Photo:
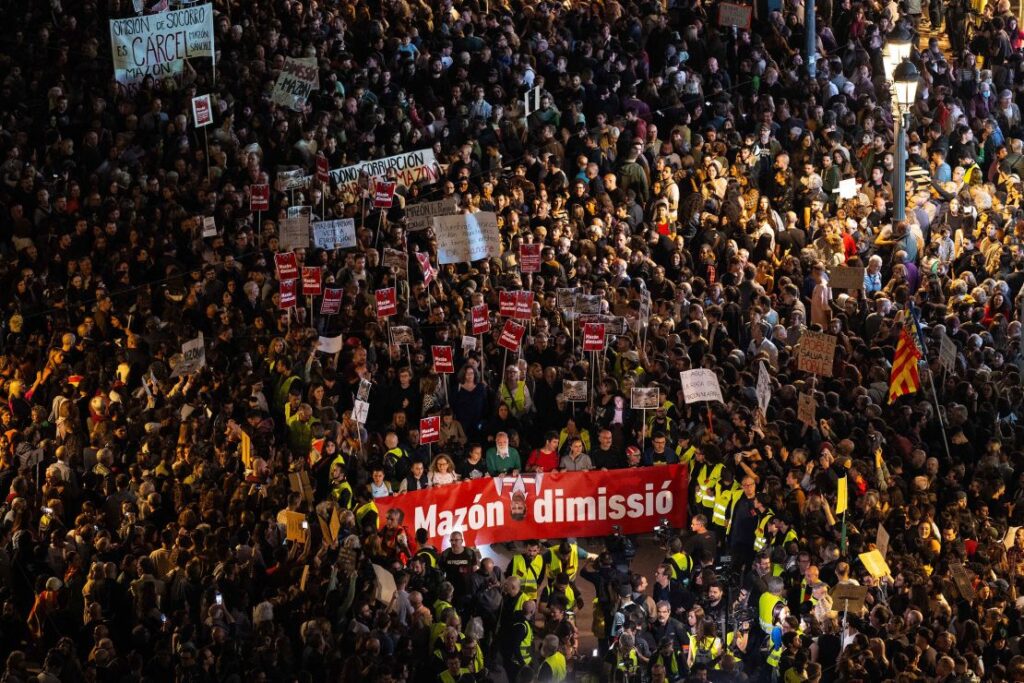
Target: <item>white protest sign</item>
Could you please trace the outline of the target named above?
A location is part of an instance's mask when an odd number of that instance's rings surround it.
[[[356,237],[355,222],[353,218],[324,221],[317,221],[312,223],[313,243],[315,247],[329,250],[336,249],[354,248],[356,244]]]
[[[308,248],[310,244],[309,228],[310,224],[310,220],[308,215],[300,215],[281,219],[279,223],[279,243],[280,249],[288,251],[298,248]]]
[[[756,395],[759,407],[763,415],[766,415],[771,397],[771,385],[770,380],[766,366],[766,363],[761,363],[756,388]]]
[[[369,410],[369,402],[357,399],[354,403],[352,411],[352,419],[361,424],[365,424],[366,422]]]
[[[584,380],[565,380],[563,383],[563,399],[568,402],[586,402],[588,393],[588,383]]]
[[[864,278],[866,269],[863,267],[851,267],[835,266],[829,272],[829,286],[834,289],[862,290],[864,287]]]
[[[464,352],[475,350],[477,347],[477,338],[473,336],[465,335],[462,338],[462,342],[461,347]]]
[[[537,86],[524,95],[524,115],[528,117],[534,112],[540,109],[542,91],[541,86]]]
[[[682,371],[680,375],[685,402],[689,404],[705,401],[716,401],[724,404],[718,377],[714,371],[706,368]]]
[[[164,89],[163,82],[175,79],[184,71],[184,60],[207,57],[215,59],[213,13],[212,4],[207,4],[149,15],[110,20],[109,27],[115,80],[127,89],[129,95],[134,95],[145,78],[150,75],[154,80],[154,91],[158,92]]]
[[[948,372],[953,372],[955,367],[957,352],[956,346],[952,339],[947,334],[942,334],[940,340],[939,357],[940,365]]]
[[[637,410],[656,409],[660,407],[660,392],[658,387],[633,387],[631,391],[631,408]]]
[[[433,219],[437,217],[454,214],[457,210],[457,203],[454,196],[439,200],[408,205],[404,209],[404,215],[408,232],[413,232],[430,228],[433,224]]]
[[[202,237],[206,238],[209,237],[213,237],[217,235],[216,223],[214,217],[210,216],[203,216],[203,224]]]
[[[326,354],[334,354],[340,352],[343,347],[343,334],[336,337],[328,337],[320,336],[318,339],[317,350]]]
[[[330,179],[337,187],[339,192],[347,192],[356,194],[360,192],[360,175],[370,178],[387,178],[396,182],[398,188],[406,188],[418,182],[432,183],[439,179],[441,172],[432,148],[427,148],[380,159],[364,161],[351,166],[330,170]],[[307,176],[307,183],[311,180],[313,176]]]
[[[800,338],[798,356],[798,370],[824,376],[831,377],[836,345],[836,336],[808,330],[803,332]]]
[[[173,375],[175,377],[194,372],[206,366],[205,346],[203,334],[201,332],[198,337],[182,344],[181,351],[182,357],[175,369]]]
[[[851,199],[857,196],[860,185],[855,178],[840,180],[837,190],[840,199]]]
[[[286,58],[280,74],[275,84],[271,99],[276,104],[288,107],[297,111],[301,111],[313,90],[319,88],[317,60],[314,56],[307,58]]]
[[[496,214],[489,212],[438,217],[434,219],[434,231],[437,242],[438,264],[463,263],[499,256],[500,251],[500,237]]]

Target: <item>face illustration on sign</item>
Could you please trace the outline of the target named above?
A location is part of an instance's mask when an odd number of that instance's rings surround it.
[[[496,477],[494,481],[499,497],[503,496],[507,490],[509,498],[509,516],[516,521],[521,521],[527,518],[529,497],[532,489],[534,495],[539,495],[542,486],[543,474],[531,474],[511,477]]]

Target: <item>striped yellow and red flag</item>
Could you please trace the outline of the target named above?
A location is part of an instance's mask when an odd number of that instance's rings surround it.
[[[890,405],[899,397],[909,394],[918,392],[921,387],[918,364],[922,356],[921,350],[912,336],[913,332],[908,330],[905,325],[901,330],[894,357],[890,379],[889,400]]]

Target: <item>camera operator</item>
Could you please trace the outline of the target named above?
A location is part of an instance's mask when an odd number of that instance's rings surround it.
[[[628,581],[628,576],[616,568],[611,554],[606,551],[599,554],[596,561],[592,558],[585,560],[580,576],[594,586],[596,595],[595,616],[597,623],[594,627],[594,633],[598,640],[600,652],[605,653],[607,649],[611,624],[618,597],[618,587]]]

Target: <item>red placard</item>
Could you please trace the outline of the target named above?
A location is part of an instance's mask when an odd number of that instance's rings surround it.
[[[525,331],[525,326],[517,323],[512,320],[506,320],[498,341],[499,346],[510,351],[518,351]]]
[[[393,202],[393,198],[397,187],[397,182],[389,181],[376,180],[374,184],[374,208],[391,208]]]
[[[391,287],[377,290],[375,294],[377,313],[378,318],[385,318],[397,314],[397,293],[395,287]]]
[[[268,211],[270,207],[269,204],[270,189],[269,184],[255,184],[250,186],[250,211]]]
[[[605,342],[605,325],[602,323],[585,323],[583,326],[583,349],[585,352],[590,351],[600,352],[604,350]]]
[[[279,284],[280,302],[279,306],[282,310],[296,307],[297,303],[297,279],[281,280]]]
[[[319,267],[302,267],[302,294],[305,296],[317,296],[321,294],[322,290],[322,269]]]
[[[685,465],[674,464],[603,471],[561,472],[477,478],[445,486],[432,487],[375,500],[378,510],[400,509],[407,521],[414,520],[415,526],[427,530],[427,542],[442,550],[452,529],[463,531],[466,544],[475,546],[544,537],[603,537],[616,533],[632,534],[647,533],[665,518],[673,528],[687,528],[687,474]],[[378,523],[383,528],[386,515],[380,515]]]
[[[285,253],[279,253],[275,254],[275,263],[277,271],[277,277],[278,281],[294,280],[299,277],[299,273],[297,259],[294,252],[289,252]]]
[[[516,302],[514,318],[521,320],[530,320],[532,317],[532,308],[534,297],[534,292],[525,290],[516,292]]]
[[[192,103],[195,127],[198,128],[204,127],[212,123],[213,116],[210,95],[207,94],[193,98]]]
[[[434,372],[438,374],[453,374],[455,371],[454,365],[453,348],[450,346],[432,346],[433,368]]]
[[[433,416],[420,419],[420,445],[426,445],[440,441],[440,416]]]
[[[316,177],[318,181],[325,185],[329,183],[330,178],[329,169],[329,164],[326,156],[319,152],[316,157]]]
[[[471,333],[474,335],[487,333],[490,329],[489,312],[488,308],[486,304],[481,304],[471,309]]]
[[[499,316],[507,318],[512,318],[516,317],[517,291],[499,291]]]
[[[520,244],[520,267],[521,273],[536,273],[540,271],[541,267],[541,249],[542,245],[538,243],[532,244]]]
[[[436,277],[437,272],[431,264],[429,254],[422,252],[416,252],[415,256],[423,274],[424,284],[428,287]]]
[[[341,304],[343,289],[328,288],[323,291],[323,297],[320,315],[335,315],[339,313]]]

